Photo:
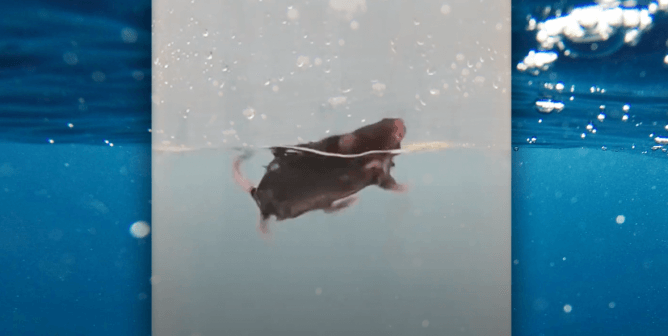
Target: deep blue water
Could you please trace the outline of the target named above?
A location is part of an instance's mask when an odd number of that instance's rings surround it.
[[[150,237],[141,239],[132,236],[128,230],[134,222],[151,220],[150,101],[151,84],[150,57],[150,1],[82,2],[81,1],[46,1],[4,2],[0,7],[3,13],[0,22],[0,257],[2,292],[0,299],[0,335],[150,335],[151,298],[150,273],[151,251]]]
[[[150,220],[150,1],[85,2],[62,1],[23,1],[20,6],[4,4],[0,35],[0,260],[3,295],[0,301],[0,335],[150,335],[150,238],[136,239],[127,232],[132,222]],[[514,1],[513,15],[513,209],[513,335],[657,335],[668,329],[667,289],[668,243],[668,155],[657,144],[655,137],[667,137],[668,71],[662,60],[668,52],[668,20],[664,12],[654,16],[654,25],[634,47],[624,46],[600,57],[573,59],[560,55],[549,70],[533,75],[514,68],[536,44],[535,31],[526,31],[528,14],[540,21],[551,17],[541,14],[546,6],[566,10],[583,2]],[[536,111],[535,100],[565,101],[564,111],[543,114]],[[574,92],[558,92],[544,85],[562,82]],[[621,121],[626,104],[630,106],[628,120]],[[597,130],[595,134],[586,129],[590,123]]]
[[[529,15],[539,21],[555,17],[555,11],[561,9],[566,14],[572,6],[592,5],[588,2],[515,1],[513,5],[513,62],[512,83],[513,97],[512,220],[513,268],[512,279],[513,335],[662,335],[668,330],[667,288],[668,264],[668,156],[654,138],[668,137],[668,70],[663,59],[668,53],[668,18],[664,12],[654,16],[654,25],[635,46],[616,47],[602,42],[594,52],[590,45],[576,46],[585,56],[577,58],[565,57],[562,51],[549,69],[536,75],[515,68],[532,49],[538,51],[537,32],[527,30]],[[535,101],[547,99],[565,103],[562,112],[540,113],[535,107]],[[553,88],[561,81],[566,89],[559,92]],[[639,2],[637,8],[647,8],[647,3]],[[547,15],[542,14],[548,6],[552,9]],[[629,114],[626,122],[622,119],[625,112]],[[587,130],[588,125],[597,132]]]

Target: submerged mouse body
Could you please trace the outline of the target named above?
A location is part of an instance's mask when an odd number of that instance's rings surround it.
[[[278,146],[270,148],[274,156],[259,184],[255,187],[242,176],[239,166],[245,157],[238,157],[234,162],[234,173],[236,182],[253,197],[260,210],[259,230],[264,234],[268,233],[268,220],[273,215],[279,221],[297,217],[309,211],[320,210],[331,213],[341,210],[353,204],[356,200],[356,193],[368,186],[375,185],[387,190],[404,191],[406,186],[398,184],[390,174],[390,169],[394,166],[393,157],[398,155],[390,151],[401,149],[400,143],[407,131],[402,119],[384,119],[378,122],[361,128],[346,134],[331,136],[320,141],[292,146]]]

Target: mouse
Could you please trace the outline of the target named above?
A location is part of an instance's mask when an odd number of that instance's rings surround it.
[[[249,157],[248,153],[241,155],[234,160],[233,169],[235,182],[246,192],[250,194],[260,210],[260,217],[257,227],[261,234],[269,234],[269,221],[272,215],[279,221],[298,217],[307,212],[318,210],[322,210],[326,213],[336,213],[355,204],[358,199],[356,194],[364,188],[374,185],[384,189],[396,192],[405,192],[408,188],[403,184],[398,184],[389,172],[394,165],[394,159],[401,147],[401,143],[406,133],[406,127],[402,119],[394,118],[385,118],[378,122],[360,128],[352,132],[328,137],[319,141],[291,146],[277,146],[269,147],[274,157],[266,167],[266,172],[256,187],[241,173],[241,163]]]

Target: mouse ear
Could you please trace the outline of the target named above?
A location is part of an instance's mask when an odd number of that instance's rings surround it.
[[[270,147],[270,149],[274,157],[279,157],[284,156],[285,152],[285,148],[275,147]]]

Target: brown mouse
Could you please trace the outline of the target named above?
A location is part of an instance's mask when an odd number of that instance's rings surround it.
[[[240,164],[248,156],[242,155],[233,162],[235,180],[245,191],[249,192],[259,207],[261,217],[258,229],[264,234],[268,233],[268,220],[273,214],[278,221],[297,217],[308,211],[323,210],[329,214],[351,206],[356,200],[355,194],[367,186],[376,185],[384,189],[396,191],[404,191],[406,187],[397,183],[390,174],[390,169],[394,166],[393,157],[397,155],[395,150],[401,149],[400,143],[407,131],[402,119],[384,119],[376,123],[365,126],[350,133],[328,137],[320,141],[292,146],[281,146],[271,147],[274,158],[269,164],[265,174],[256,188],[244,178],[240,170]]]

